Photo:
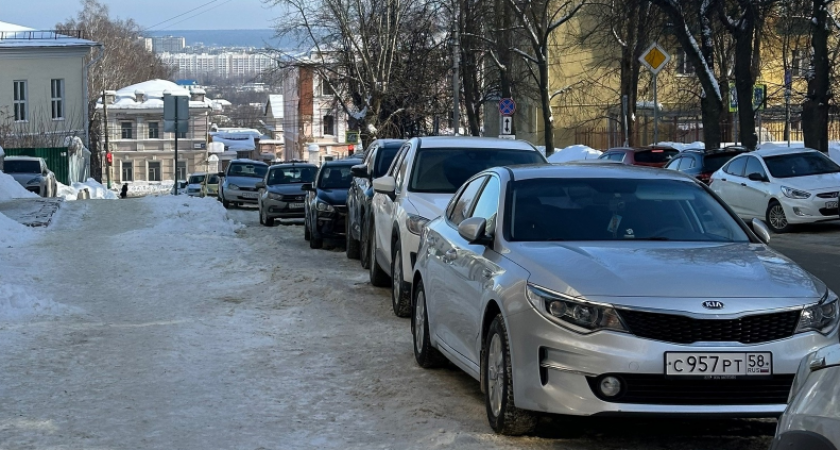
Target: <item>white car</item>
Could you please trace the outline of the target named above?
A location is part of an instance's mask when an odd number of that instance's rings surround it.
[[[837,401],[840,396],[840,345],[832,345],[811,354],[803,360],[795,377],[791,391],[789,403],[783,415],[779,418],[776,435],[770,450],[836,450],[840,445],[840,402]]]
[[[463,183],[477,173],[492,167],[525,164],[545,164],[547,159],[528,142],[491,138],[463,137],[432,137],[414,138],[403,144],[386,176],[373,180],[375,194],[372,201],[373,223],[368,229],[371,255],[370,280],[374,286],[387,286],[390,282],[392,289],[392,304],[395,315],[407,318],[411,312],[410,297],[411,279],[423,228],[428,221],[440,216],[453,195]]]
[[[10,156],[5,158],[4,172],[12,177],[28,191],[35,193],[42,197],[56,197],[57,185],[55,174],[49,169],[45,160],[39,157],[17,156]]]
[[[838,193],[840,189],[840,166],[821,152],[804,148],[774,148],[754,151],[737,156],[712,175],[709,187],[724,200],[736,214],[745,219],[759,218],[765,221],[774,232],[780,233],[789,231],[792,224],[799,224],[838,219]]]

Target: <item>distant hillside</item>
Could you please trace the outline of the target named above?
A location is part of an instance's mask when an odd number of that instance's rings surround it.
[[[173,30],[149,31],[145,33],[148,36],[182,36],[186,39],[186,43],[189,47],[199,43],[209,47],[254,47],[261,48],[269,46],[286,50],[294,50],[297,46],[295,42],[277,40],[274,30],[268,29],[256,29],[254,30]]]

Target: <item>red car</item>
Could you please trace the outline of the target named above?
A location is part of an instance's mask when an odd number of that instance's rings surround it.
[[[605,151],[598,159],[608,160],[621,162],[626,165],[632,165],[654,167],[663,167],[674,157],[681,152],[671,147],[651,146],[652,147],[632,148],[612,148]]]

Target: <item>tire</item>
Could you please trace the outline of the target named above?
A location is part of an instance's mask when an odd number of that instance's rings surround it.
[[[393,243],[393,253],[391,270],[392,278],[391,286],[392,306],[394,313],[397,317],[410,317],[411,313],[410,291],[403,280],[403,275],[401,247],[401,242],[398,240]]]
[[[370,236],[369,231],[367,228],[367,221],[363,221],[361,228],[360,253],[360,260],[361,266],[365,269],[370,269],[370,249]]]
[[[258,211],[259,218],[259,222],[260,224],[265,226],[266,225],[262,211],[262,210],[261,206]]]
[[[311,237],[308,224],[308,219],[306,219],[304,225],[304,238],[306,241],[310,241]]]
[[[224,208],[229,209],[231,205],[231,203],[226,200],[221,196],[219,197],[221,200]]]
[[[346,247],[346,255],[348,259],[360,259],[360,242],[352,237],[350,224],[350,220],[346,218],[345,223]]]
[[[779,202],[775,200],[771,200],[768,206],[765,217],[768,227],[775,233],[785,233],[790,231],[792,227],[788,222],[784,212],[784,210]]]
[[[311,221],[310,220],[309,234],[310,238],[309,241],[309,245],[311,249],[319,249],[323,247],[323,239],[319,236],[318,236],[316,231],[312,227]]]
[[[371,224],[371,232],[369,238],[370,243],[369,248],[370,259],[369,278],[371,285],[378,287],[388,287],[390,284],[390,277],[381,268],[375,258],[376,241],[375,236],[375,230]]]
[[[536,414],[515,407],[512,379],[512,371],[508,336],[502,315],[498,314],[490,325],[485,341],[483,354],[482,375],[485,380],[485,403],[488,420],[491,427],[498,434],[515,436],[531,432],[535,429],[537,422]]]
[[[411,329],[413,337],[415,360],[420,367],[428,369],[442,367],[447,363],[446,358],[435,348],[431,346],[425,292],[422,280],[419,280],[415,288],[411,319]]]

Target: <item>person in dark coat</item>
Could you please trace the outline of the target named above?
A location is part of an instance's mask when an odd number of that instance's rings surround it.
[[[121,189],[120,194],[120,198],[123,199],[127,198],[128,188],[128,184],[126,183],[124,183]]]

